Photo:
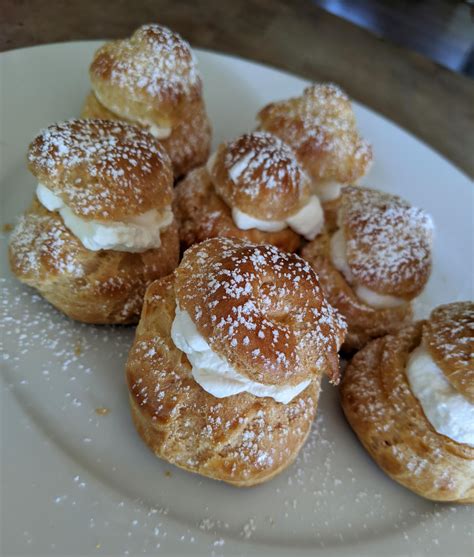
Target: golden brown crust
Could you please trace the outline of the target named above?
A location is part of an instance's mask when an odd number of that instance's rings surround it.
[[[324,213],[324,227],[326,231],[331,232],[337,230],[338,226],[337,222],[338,220],[338,214],[340,203],[341,195],[337,198],[332,200],[326,201],[321,203]]]
[[[193,379],[186,355],[176,348],[170,336],[171,327],[175,313],[175,290],[174,277],[170,276],[153,283],[147,290],[141,318],[127,364],[127,375],[133,419],[139,434],[156,455],[186,470],[239,486],[250,486],[269,480],[292,463],[308,434],[315,415],[319,391],[319,377],[288,404],[279,404],[271,398],[258,398],[246,393],[218,399],[202,389]]]
[[[173,31],[157,24],[150,24],[140,27],[130,38],[104,44],[95,55],[89,71],[94,95],[89,95],[82,115],[100,114],[105,118],[128,121],[149,128],[149,123],[159,128],[171,130],[171,134],[160,141],[168,152],[172,161],[175,177],[183,175],[206,161],[209,154],[211,130],[202,95],[202,86],[195,59],[189,44]]]
[[[310,194],[310,180],[299,165],[292,150],[274,135],[266,132],[254,132],[242,135],[231,141],[221,144],[217,150],[208,169],[217,194],[221,196],[228,206],[263,220],[284,220],[297,212],[308,201]]]
[[[419,295],[425,286],[431,271],[431,251],[433,227],[431,217],[421,210],[411,206],[400,197],[373,189],[358,187],[345,187],[340,197],[338,222],[343,232],[346,244],[346,258],[354,283],[362,285],[380,294],[392,295],[409,300]]]
[[[342,274],[332,264],[330,254],[330,235],[325,231],[302,249],[302,257],[309,262],[318,275],[321,286],[330,304],[338,310],[346,319],[348,330],[343,349],[349,351],[362,348],[370,340],[389,333],[395,333],[410,322],[412,318],[412,310],[410,302],[393,308],[381,309],[376,309],[362,302],[356,295],[353,289]]]
[[[28,155],[29,167],[40,183],[62,198],[65,204],[77,215],[86,220],[117,221],[155,209],[159,211],[170,206],[173,196],[173,176],[170,160],[166,152],[148,132],[124,123],[104,120],[71,120],[50,126],[39,134],[30,145]]]
[[[366,173],[372,161],[372,150],[369,144],[361,138],[357,131],[355,119],[350,100],[340,88],[333,84],[315,84],[305,89],[302,96],[269,104],[258,113],[259,128],[275,134],[292,147],[304,169],[315,182],[334,182],[345,184],[355,182]]]
[[[266,243],[274,245],[288,252],[295,252],[301,244],[301,237],[295,232],[289,228],[276,232],[265,232],[257,229],[241,230],[235,225],[230,208],[216,193],[206,168],[202,167],[191,172],[180,182],[175,190],[174,212],[179,225],[179,231],[182,248],[186,249],[192,245],[214,237],[233,237],[246,239],[255,243]]]
[[[339,378],[338,351],[345,335],[345,323],[324,298],[316,275],[308,264],[296,254],[288,254],[270,245],[257,245],[234,238],[215,238],[189,248],[176,271],[176,294],[180,309],[186,311],[214,352],[226,359],[238,372],[254,381],[269,385],[294,385],[325,372],[333,383],[337,383]]]
[[[196,167],[205,163],[210,153],[211,129],[202,100],[197,100],[189,103],[181,109],[179,118],[174,125],[169,137],[157,140],[166,150],[171,160],[175,177],[180,177]],[[117,115],[109,110],[99,102],[92,91],[87,97],[81,114],[82,118],[97,118],[111,120],[126,121],[140,127],[144,125]]]
[[[455,389],[472,402],[474,402],[474,301],[452,303],[437,307],[431,314],[425,325],[423,332],[423,338],[431,356]]]
[[[406,365],[410,352],[420,344],[422,323],[418,322],[393,336],[389,335],[370,343],[356,355],[346,369],[341,388],[341,401],[346,418],[364,446],[375,461],[391,478],[418,494],[431,500],[465,503],[474,503],[474,448],[454,441],[436,432],[426,418],[421,406],[410,390],[405,371]]]
[[[115,112],[114,105],[125,106],[132,117],[150,117],[159,124],[176,123],[176,112],[182,104],[201,98],[202,86],[195,59],[189,44],[176,33],[165,27],[155,24],[147,24],[136,30],[130,38],[109,42],[98,49],[90,66],[90,77],[94,92],[104,105]]]
[[[9,249],[10,264],[12,271],[20,281],[35,288],[52,304],[73,319],[93,324],[121,324],[138,322],[145,290],[149,283],[172,272],[179,262],[179,244],[177,228],[174,222],[161,235],[161,247],[140,253],[131,253],[105,250],[97,252],[87,250],[81,243],[66,227],[58,214],[48,211],[35,200],[32,207],[22,218],[12,234]]]

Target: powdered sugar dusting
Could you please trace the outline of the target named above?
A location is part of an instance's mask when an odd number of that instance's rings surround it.
[[[179,276],[189,276],[192,284],[186,280],[178,289],[179,306],[196,318],[198,327],[204,333],[213,349],[223,354],[247,374],[249,368],[258,366],[257,381],[270,384],[298,377],[298,382],[310,375],[325,371],[333,377],[335,358],[345,327],[343,320],[324,298],[315,273],[306,262],[294,254],[287,254],[272,246],[266,245],[259,246],[234,239],[219,238],[210,240],[187,252],[177,272]],[[229,347],[238,349],[239,357],[232,361],[233,350],[229,351]],[[202,320],[195,317],[198,310],[204,312]]]
[[[99,75],[104,71],[109,75],[111,83],[125,90],[132,98],[139,97],[144,93],[156,100],[174,98],[191,93],[196,87],[200,87],[200,80],[194,55],[188,43],[172,30],[157,24],[148,24],[142,26],[133,34],[131,38],[106,44],[97,53],[90,71]]]
[[[431,249],[434,226],[431,217],[422,210],[411,206],[399,197],[375,190],[364,188],[347,187],[343,190],[339,215],[340,224],[343,228],[346,240],[347,260],[352,274],[357,282],[371,288],[377,292],[403,296],[410,295],[411,291],[419,292],[428,278],[431,267]]]
[[[228,168],[231,179],[241,187],[250,198],[257,197],[262,188],[283,190],[293,188],[298,191],[304,176],[291,149],[275,136],[266,132],[254,132],[250,134],[246,134],[231,142],[226,145],[224,164]]]
[[[433,311],[424,328],[423,335],[432,356],[444,373],[446,377],[457,390],[474,400],[474,303],[466,301],[440,306]]]
[[[43,438],[44,450],[53,455],[57,450],[56,443],[78,448],[81,456],[78,461],[69,461],[70,473],[57,478],[54,486],[44,486],[43,509],[50,519],[70,517],[75,521],[75,530],[83,536],[84,551],[105,554],[172,553],[177,551],[212,554],[233,553],[235,543],[244,542],[243,552],[263,544],[277,544],[284,551],[291,552],[296,547],[345,547],[386,535],[387,531],[398,534],[399,547],[408,553],[413,547],[436,548],[449,552],[445,535],[461,537],[469,542],[473,535],[464,518],[469,509],[451,505],[430,503],[411,495],[385,477],[364,455],[338,412],[333,412],[338,406],[336,390],[327,388],[322,396],[322,408],[306,443],[294,464],[276,479],[253,490],[236,490],[173,468],[171,478],[163,473],[171,467],[152,458],[145,449],[137,451],[138,441],[130,425],[129,410],[122,380],[116,374],[122,369],[133,334],[132,328],[93,327],[71,322],[23,285],[1,279],[0,349],[8,371],[4,375],[6,388],[27,400],[35,410],[50,400],[56,401],[47,410],[54,440]],[[62,554],[69,550],[61,536],[52,531],[46,540],[29,521],[26,513],[19,529],[18,547],[28,549],[40,542]],[[26,419],[20,425],[24,435],[38,438],[38,430]],[[101,476],[114,486],[113,496],[104,496]],[[113,411],[107,418],[95,414],[96,407],[105,405]],[[143,479],[130,484],[130,470],[139,468]],[[104,452],[104,440],[109,440],[110,448]],[[83,349],[77,355],[78,338]],[[344,458],[350,448],[351,462]],[[37,366],[29,365],[34,354]]]
[[[347,183],[355,181],[367,172],[372,160],[372,150],[370,144],[361,138],[357,132],[355,120],[349,98],[337,85],[330,83],[317,83],[305,89],[302,96],[271,104],[263,108],[258,115],[260,127],[278,135],[295,150],[303,165],[313,179],[317,181],[332,181]]]
[[[298,163],[292,150],[274,135],[266,132],[255,132],[248,134],[244,134],[220,147],[209,165],[210,174],[217,192],[231,208],[238,208],[245,212],[264,218],[276,220],[295,212],[309,197],[309,179]]]
[[[21,217],[12,234],[10,242],[12,253],[14,254],[15,266],[21,269],[22,274],[37,276],[42,267],[53,269],[58,273],[71,275],[72,277],[79,278],[85,276],[86,272],[77,256],[79,250],[76,247],[75,242],[71,242],[71,235],[60,219],[52,219],[48,214],[37,214],[33,212]],[[48,261],[45,265],[43,261]]]
[[[149,133],[128,124],[103,120],[72,120],[50,126],[39,134],[30,147],[28,158],[32,170],[40,180],[46,181],[48,187],[65,198],[66,203],[77,216],[104,219],[119,211],[125,215],[146,212],[150,207],[150,189],[155,196],[154,202],[161,207],[162,200],[169,203],[171,199],[171,185],[172,177],[170,161],[164,150]]]

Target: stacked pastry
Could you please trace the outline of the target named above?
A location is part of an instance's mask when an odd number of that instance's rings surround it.
[[[240,136],[234,140],[221,144],[205,166],[190,173],[177,187],[175,209],[179,225],[181,242],[184,248],[206,239],[218,236],[245,238],[258,243],[262,242],[271,244],[290,252],[297,251],[303,238],[313,239],[322,228],[324,217],[319,200],[311,191],[309,178],[298,163],[292,150],[274,135],[264,132],[255,132]]]
[[[138,320],[145,290],[149,283],[173,271],[179,259],[179,242],[177,229],[171,208],[173,175],[169,156],[149,133],[123,123],[97,120],[73,120],[46,128],[30,145],[28,156],[30,170],[38,181],[35,199],[30,209],[21,219],[12,234],[9,251],[12,271],[23,282],[37,289],[45,298],[71,318],[90,323],[132,323]]]
[[[210,139],[210,127],[202,96],[202,85],[193,53],[188,43],[173,31],[157,24],[149,24],[141,27],[128,39],[107,43],[96,52],[90,68],[92,91],[87,98],[82,114],[86,118],[100,118],[112,120],[123,120],[145,128],[161,142],[171,158],[175,176],[180,176],[206,161],[209,153]]]
[[[249,486],[268,480],[292,463],[307,436],[316,413],[322,373],[326,373],[335,384],[339,379],[338,351],[344,335],[344,322],[325,300],[315,273],[301,258],[268,245],[258,245],[239,239],[213,238],[188,249],[174,274],[153,283],[147,291],[141,319],[127,365],[127,374],[133,418],[138,431],[144,440],[157,455],[187,470],[241,486]]]
[[[412,320],[412,300],[422,292],[431,273],[431,252],[433,225],[431,218],[422,210],[412,207],[399,197],[371,189],[359,187],[346,187],[341,194],[337,212],[337,224],[333,232],[325,231],[303,248],[302,255],[318,272],[323,288],[331,303],[345,316],[349,329],[344,348],[350,350],[362,348],[370,339],[398,331]]]
[[[300,163],[311,179],[313,191],[320,198],[326,213],[326,221],[330,228],[335,222],[335,211],[337,207],[337,201],[343,188],[348,185],[353,185],[366,174],[372,163],[372,149],[369,143],[362,138],[357,130],[355,118],[349,97],[335,84],[316,83],[305,89],[302,96],[272,103],[264,107],[257,115],[259,129],[265,130],[278,136],[294,150]]]

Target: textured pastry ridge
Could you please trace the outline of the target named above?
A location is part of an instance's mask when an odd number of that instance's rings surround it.
[[[187,312],[214,352],[227,360],[238,372],[256,382],[271,385],[279,384],[294,385],[325,372],[333,383],[337,383],[339,379],[338,351],[345,335],[345,323],[336,311],[326,302],[316,275],[309,265],[297,255],[285,253],[270,245],[256,245],[239,239],[215,238],[192,247],[186,251],[176,274],[176,293],[180,308]]]
[[[231,209],[216,192],[206,167],[201,167],[190,172],[184,180],[180,181],[175,190],[175,202],[173,207],[179,226],[180,242],[185,249],[196,243],[215,237],[233,237],[246,239],[255,243],[266,243],[274,245],[288,252],[295,252],[301,244],[301,236],[289,228],[276,232],[267,232],[254,229],[243,230],[237,227],[232,217]]]
[[[424,326],[423,337],[431,356],[453,387],[469,400],[474,403],[474,302],[457,302],[437,307],[431,314],[430,318]]]
[[[169,158],[163,147],[148,132],[124,123],[101,120],[72,120],[55,124],[42,131],[31,143],[28,154],[29,168],[39,181],[56,195],[60,196],[73,213],[85,220],[116,221],[155,209],[159,211],[171,205],[173,197],[173,175]]]
[[[321,286],[330,304],[337,309],[346,320],[348,329],[343,348],[349,351],[362,348],[368,341],[386,334],[396,332],[408,324],[412,318],[412,308],[410,302],[396,307],[381,309],[374,308],[361,301],[356,295],[352,287],[341,272],[332,265],[330,250],[330,236],[328,232],[324,232],[314,240],[306,245],[302,251],[302,257],[309,262],[313,269],[317,272]]]
[[[466,503],[474,503],[474,448],[454,441],[436,432],[425,416],[420,404],[410,389],[405,370],[409,355],[420,344],[423,323],[419,322],[404,329],[394,336],[389,335],[371,342],[355,356],[346,370],[341,387],[342,406],[348,421],[364,446],[380,467],[393,479],[422,496],[433,500]]]
[[[184,469],[239,486],[251,486],[268,480],[292,463],[308,434],[315,416],[320,386],[320,377],[316,377],[306,389],[288,404],[281,404],[270,398],[258,398],[246,392],[218,400],[201,388],[193,379],[190,365],[184,353],[176,348],[170,336],[171,327],[175,313],[175,276],[171,275],[150,285],[146,294],[141,318],[127,364],[127,374],[133,419],[139,434],[156,455]]]
[[[363,285],[378,293],[396,296],[409,300],[418,295],[424,287],[431,271],[431,250],[433,231],[432,218],[420,209],[411,206],[399,197],[373,189],[358,187],[346,187],[341,195],[338,219],[346,241],[346,255],[351,274],[355,283]]]
[[[209,170],[215,189],[229,207],[238,209],[257,218],[264,220],[283,220],[297,212],[308,200],[310,195],[310,181],[299,165],[292,150],[274,135],[266,132],[254,132],[240,136],[236,139],[223,144],[218,149]]]
[[[347,184],[355,182],[367,172],[372,160],[372,150],[369,144],[361,138],[357,131],[355,119],[349,98],[339,87],[333,84],[316,83],[305,89],[302,96],[270,104],[264,107],[257,116],[259,128],[274,133],[294,149],[298,158],[311,178],[317,183],[332,182]]]
[[[35,200],[30,210],[22,217],[12,233],[9,249],[10,265],[18,279],[28,285],[34,287],[51,303],[71,318],[90,323],[133,323],[138,321],[146,287],[154,280],[172,272],[178,263],[179,251],[179,242],[176,224],[172,223],[161,235],[161,248],[138,253],[132,253],[106,250],[95,252],[86,249],[82,244],[66,227],[58,214],[47,210]]]
[[[130,38],[105,44],[96,53],[90,68],[90,75],[93,92],[87,97],[81,116],[88,118],[103,118],[111,120],[124,120],[146,128],[160,130],[160,142],[166,149],[172,161],[175,178],[206,162],[209,155],[211,130],[202,95],[202,86],[195,58],[189,44],[173,31],[154,23],[140,27]]]

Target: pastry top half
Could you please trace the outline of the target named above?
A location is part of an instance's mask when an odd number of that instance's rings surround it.
[[[458,302],[440,306],[434,310],[423,328],[423,337],[425,345],[431,357],[453,387],[473,404],[474,402],[474,302]]]
[[[195,326],[214,352],[229,362],[238,373],[250,380],[269,385],[293,385],[316,378],[324,371],[333,383],[337,383],[339,378],[338,351],[345,333],[345,322],[324,298],[315,273],[307,263],[295,254],[288,254],[270,245],[256,245],[240,239],[215,238],[194,246],[187,250],[176,272],[176,294],[178,307],[188,313]]]
[[[93,91],[102,104],[115,113],[133,120],[150,120],[164,128],[171,127],[179,118],[180,111],[188,104],[200,99],[202,87],[195,58],[189,44],[176,33],[165,27],[155,24],[147,24],[139,28],[130,38],[107,43],[97,50],[90,68],[90,75]]]
[[[197,212],[192,207],[200,205],[191,190],[201,191],[201,197],[208,197],[207,203],[200,207],[199,213],[204,221],[219,221],[221,228],[233,228],[238,236],[253,239],[251,234],[258,230],[270,235],[265,239],[265,235],[260,239],[279,245],[279,238],[269,234],[281,232],[290,236],[285,243],[290,245],[301,240],[297,235],[310,239],[314,238],[323,227],[324,215],[318,197],[311,192],[309,178],[298,162],[293,151],[273,134],[266,132],[255,132],[244,134],[231,141],[221,144],[208,161],[204,174],[195,174],[184,181],[180,189],[178,205],[184,221],[194,221],[191,226],[198,237],[197,229],[201,228],[199,218],[195,219],[192,214]],[[221,206],[221,211],[208,210],[210,205]],[[205,185],[206,175],[212,186],[211,190],[204,192],[209,184]],[[241,230],[250,231],[248,235],[239,233]],[[183,227],[191,227],[183,222]]]
[[[345,185],[356,181],[366,173],[372,161],[372,150],[369,144],[358,134],[355,118],[349,98],[339,87],[333,84],[316,83],[304,90],[302,96],[272,103],[264,107],[257,116],[259,128],[274,133],[294,149],[299,160],[314,182],[319,183],[333,183]]]
[[[96,120],[71,120],[50,126],[39,134],[30,145],[28,155],[29,168],[41,185],[58,198],[78,217],[87,221],[117,221],[141,215],[152,210],[162,212],[171,205],[173,194],[173,173],[168,155],[152,135],[141,129],[118,121]]]
[[[236,139],[220,145],[208,165],[208,169],[216,191],[228,205],[257,218],[271,220],[283,220],[298,211],[309,199],[311,191],[309,179],[298,163],[292,150],[274,135],[266,132],[255,132],[241,135]]]
[[[339,231],[333,236],[332,257],[351,284],[364,287],[378,294],[396,297],[407,301],[417,296],[425,286],[431,272],[431,250],[433,230],[433,224],[430,216],[420,209],[411,206],[399,197],[373,189],[358,187],[346,187],[341,195],[338,217]]]

